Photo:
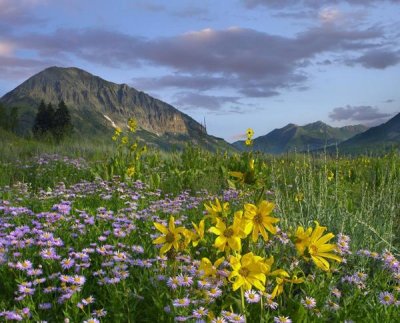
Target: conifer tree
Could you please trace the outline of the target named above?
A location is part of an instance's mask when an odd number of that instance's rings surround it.
[[[7,123],[7,113],[5,108],[3,104],[1,102],[0,104],[0,127],[6,129]]]
[[[58,107],[54,114],[53,123],[52,133],[57,142],[61,141],[64,137],[70,134],[72,130],[72,126],[71,117],[68,109],[64,101],[62,100],[58,103]]]
[[[9,130],[13,132],[16,132],[18,124],[19,110],[19,108],[17,107],[12,107],[8,117],[9,117]]]
[[[32,130],[35,137],[39,137],[43,135],[48,129],[49,128],[46,128],[48,124],[48,120],[47,108],[43,100],[42,100],[38,108],[38,112],[37,112]]]

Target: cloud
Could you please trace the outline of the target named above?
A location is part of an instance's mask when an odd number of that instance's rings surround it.
[[[203,8],[190,6],[176,11],[172,11],[172,15],[177,17],[184,18],[191,18],[198,17],[203,18],[208,16],[209,12],[206,8]]]
[[[348,30],[332,25],[324,25],[306,30],[291,37],[274,35],[252,29],[235,27],[221,30],[205,29],[174,36],[149,39],[114,31],[98,29],[59,29],[49,34],[33,33],[13,37],[13,42],[17,48],[35,53],[43,61],[56,57],[60,60],[71,61],[76,58],[105,66],[118,68],[125,67],[134,67],[146,65],[167,68],[171,73],[157,78],[145,78],[133,79],[135,86],[145,89],[172,87],[201,91],[225,88],[247,97],[270,97],[278,94],[284,89],[299,89],[305,87],[309,76],[303,71],[321,53],[327,59],[326,54],[371,50],[381,45],[380,41],[384,31],[377,27],[362,30],[354,29]]]
[[[19,80],[22,78],[26,78],[38,72],[51,65],[61,65],[60,63],[53,60],[41,61],[43,60],[21,58],[9,56],[4,56],[0,55],[0,74],[2,79],[15,80]]]
[[[253,9],[260,6],[264,6],[270,8],[277,9],[281,9],[294,6],[303,7],[320,8],[329,5],[340,3],[346,3],[351,5],[366,6],[375,5],[373,4],[379,5],[383,2],[389,2],[395,4],[399,4],[400,2],[399,0],[242,0],[243,5],[249,9]]]
[[[13,43],[8,41],[1,41],[0,39],[0,56],[10,56],[14,51],[14,47],[15,47]]]
[[[230,86],[234,86],[232,80],[228,80],[222,77],[215,77],[207,75],[199,75],[177,74],[167,75],[160,77],[148,77],[132,78],[132,86],[140,88],[146,90],[155,90],[164,88],[173,87],[183,89],[189,89],[201,91]]]
[[[216,112],[222,108],[225,103],[231,103],[240,104],[238,101],[239,97],[219,96],[215,96],[202,94],[191,92],[181,92],[176,95],[176,99],[174,103],[177,106],[183,107],[183,108],[192,110],[195,109],[204,109]]]
[[[352,106],[348,105],[345,107],[337,107],[333,109],[329,116],[333,121],[340,121],[349,120],[353,121],[362,122],[374,123],[383,119],[385,119],[391,116],[391,114],[380,112],[377,107],[367,106]]]
[[[43,23],[45,20],[36,16],[32,14],[33,9],[40,5],[44,4],[48,1],[44,0],[0,0],[0,27],[3,26],[3,29],[11,30],[13,26],[17,26],[26,25],[30,24]]]
[[[400,61],[400,51],[380,50],[373,50],[369,51],[356,59],[349,60],[346,62],[350,65],[358,63],[367,68],[382,69],[392,66],[397,65]]]
[[[155,2],[147,0],[148,1],[135,1],[135,3],[131,5],[135,8],[136,8],[151,12],[158,12],[165,11],[166,9],[166,7],[162,4]]]

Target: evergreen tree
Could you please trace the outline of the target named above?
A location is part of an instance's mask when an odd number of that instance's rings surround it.
[[[62,100],[58,103],[58,107],[54,114],[53,123],[52,133],[57,142],[61,141],[64,137],[70,134],[72,130],[72,126],[71,117],[68,109],[64,101]]]
[[[19,118],[19,108],[17,107],[12,107],[12,108],[9,114],[9,130],[13,132],[16,132],[18,124]]]
[[[7,112],[4,105],[1,102],[0,104],[0,126],[1,128],[6,129],[7,125]]]
[[[33,133],[36,137],[40,137],[44,135],[52,129],[53,125],[54,113],[54,109],[50,103],[46,106],[43,100],[42,100],[38,108],[38,111],[36,115],[33,127]]]

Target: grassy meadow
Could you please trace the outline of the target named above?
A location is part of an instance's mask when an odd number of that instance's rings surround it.
[[[272,156],[251,152],[240,153],[208,152],[189,146],[182,152],[163,153],[146,147],[134,140],[134,133],[117,131],[110,141],[114,145],[67,142],[60,146],[6,136],[0,148],[0,321],[52,322],[396,322],[400,316],[400,155],[395,152],[380,156],[345,157],[338,154],[292,154]]]

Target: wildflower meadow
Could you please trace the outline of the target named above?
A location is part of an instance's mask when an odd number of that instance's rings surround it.
[[[325,153],[294,153],[278,156],[265,155],[251,150],[242,153],[222,152],[211,153],[189,145],[182,151],[163,153],[135,139],[136,121],[130,120],[125,130],[117,128],[111,140],[113,148],[78,145],[18,147],[6,144],[1,148],[0,175],[0,321],[49,322],[398,322],[400,318],[400,156],[396,151],[380,156],[344,156]],[[254,131],[248,129],[246,144],[251,148]]]

